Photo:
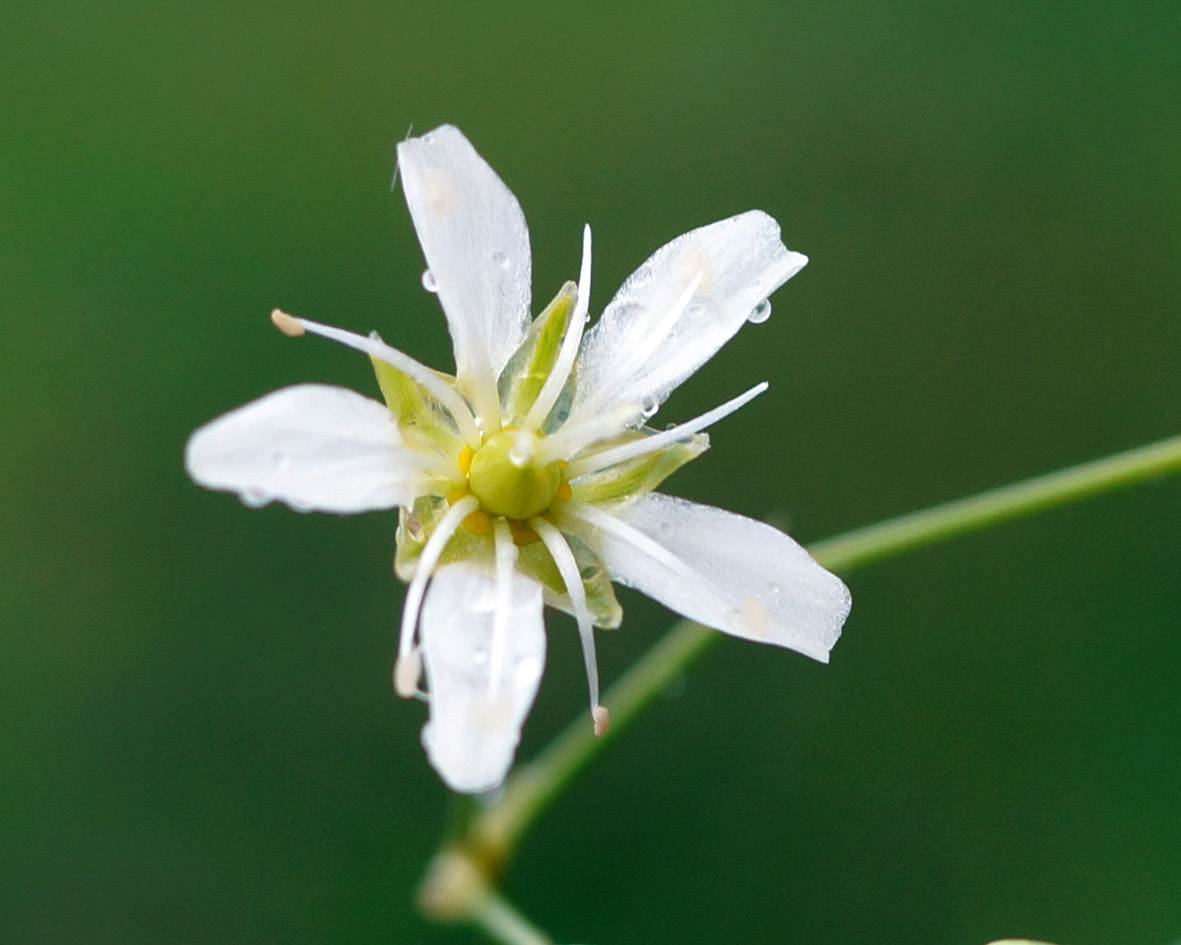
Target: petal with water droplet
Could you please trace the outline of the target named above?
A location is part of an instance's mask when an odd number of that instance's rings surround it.
[[[577,368],[579,385],[570,418],[600,410],[624,400],[640,401],[647,397],[655,407],[734,335],[759,304],[807,263],[806,256],[785,249],[777,222],[762,211],[752,211],[688,232],[655,252],[621,288],[584,341]],[[674,305],[697,279],[697,286],[683,311],[676,316]]]
[[[495,398],[495,379],[524,337],[529,319],[531,284],[531,254],[526,222],[516,198],[457,128],[445,125],[419,138],[410,138],[397,146],[399,167],[407,204],[446,315],[455,350],[457,373],[463,382],[474,386],[477,400]]]

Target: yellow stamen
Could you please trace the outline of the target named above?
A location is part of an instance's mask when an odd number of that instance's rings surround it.
[[[473,451],[469,445],[465,444],[462,449],[457,459],[457,464],[460,471],[465,477],[469,473],[473,456]]]
[[[509,524],[514,544],[520,547],[526,546],[541,540],[540,536],[532,529],[522,523],[510,520]]]
[[[492,525],[491,518],[488,513],[482,510],[478,510],[467,516],[463,521],[463,525],[468,532],[476,536],[482,536],[486,535],[491,531]]]

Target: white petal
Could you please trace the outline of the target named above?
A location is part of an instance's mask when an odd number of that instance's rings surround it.
[[[411,138],[398,145],[398,164],[408,207],[449,324],[460,378],[469,379],[486,394],[495,395],[495,378],[524,338],[528,326],[531,291],[531,259],[528,229],[516,198],[457,128],[446,124],[418,138]]]
[[[311,384],[280,389],[212,421],[194,432],[186,447],[186,468],[193,481],[208,488],[237,492],[246,503],[258,506],[277,499],[300,511],[315,510],[346,514],[412,503],[422,476],[413,454],[400,448],[401,437],[393,417],[385,406],[348,389]]]
[[[465,562],[443,566],[435,574],[422,611],[423,654],[430,693],[430,717],[421,735],[431,763],[451,789],[462,793],[478,793],[499,786],[511,766],[522,726],[535,697],[544,664],[546,643],[542,617],[542,586],[514,571],[512,576],[507,617],[508,633],[496,680],[491,679],[492,641],[497,599],[496,583],[491,569]]]
[[[573,413],[594,412],[625,399],[654,408],[733,336],[756,307],[807,262],[806,257],[785,249],[777,222],[762,211],[751,211],[686,233],[658,250],[626,281],[586,337],[577,367],[579,387]],[[700,281],[680,315],[674,310],[678,300],[698,277]]]
[[[611,513],[651,542],[635,541],[600,529],[598,550],[613,578],[638,589],[689,618],[743,638],[788,647],[825,663],[851,607],[851,596],[842,581],[818,565],[798,543],[771,526],[726,511],[654,492]]]

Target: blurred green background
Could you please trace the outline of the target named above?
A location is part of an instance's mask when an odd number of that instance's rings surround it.
[[[414,912],[411,893],[451,806],[417,742],[424,709],[394,698],[388,675],[402,590],[389,573],[394,515],[302,516],[198,490],[182,474],[182,443],[196,425],[282,384],[322,380],[377,393],[365,358],[323,342],[287,343],[266,321],[273,306],[383,336],[434,366],[450,365],[448,341],[400,193],[389,191],[395,141],[447,120],[459,125],[518,195],[532,228],[537,302],[576,274],[582,223],[595,227],[595,310],[652,249],[689,228],[755,206],[769,211],[812,264],[775,296],[772,321],[747,328],[665,407],[661,422],[686,419],[766,377],[771,392],[715,430],[711,453],[672,480],[669,491],[784,522],[801,541],[1178,432],[1181,349],[1181,25],[1175,3],[756,3],[56,3],[6,2],[0,9],[0,574],[0,939],[7,943],[464,943],[477,933],[431,925]],[[1181,937],[1180,482],[1113,495],[855,573],[853,616],[828,668],[785,652],[725,640],[549,813],[520,851],[507,892],[561,943],[979,943],[1007,934],[1078,943],[1164,943]],[[551,617],[549,668],[520,752],[528,758],[584,706],[584,679],[571,622]],[[599,640],[604,677],[614,680],[673,620],[661,608],[627,592],[625,629]]]

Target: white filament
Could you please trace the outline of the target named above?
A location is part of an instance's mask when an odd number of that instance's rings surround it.
[[[552,368],[526,418],[524,425],[530,430],[538,430],[552,409],[567,381],[582,338],[589,305],[591,270],[591,228],[586,224],[583,236],[583,252],[574,310],[567,325],[567,330]]]
[[[495,698],[499,687],[507,642],[508,628],[508,618],[512,605],[512,579],[518,552],[513,540],[509,526],[503,518],[498,518],[494,527],[495,561],[495,605],[489,663],[488,697],[491,703]]]
[[[640,530],[602,509],[585,503],[569,501],[562,504],[561,517],[568,517],[601,530],[635,547],[690,583],[704,587],[708,586],[701,576],[666,548]]]
[[[447,543],[457,530],[464,519],[479,508],[479,500],[474,496],[466,496],[453,504],[435,528],[423,548],[408,588],[401,621],[398,658],[399,665],[408,659],[413,659],[414,639],[426,587]],[[401,679],[399,668],[395,666],[395,680]],[[399,695],[413,695],[400,690]]]
[[[615,369],[612,375],[614,381],[603,384],[576,408],[579,414],[595,411],[625,383],[631,376],[654,352],[665,339],[687,308],[702,282],[705,272],[699,269],[687,285],[681,295],[652,330],[645,332],[643,344],[633,349],[625,356],[622,366]]]
[[[465,440],[472,449],[479,448],[480,434],[471,411],[460,395],[429,368],[407,355],[376,338],[368,338],[348,331],[284,313],[280,313],[306,331],[332,340],[368,354],[402,371],[427,389],[454,418]]]
[[[659,433],[605,450],[572,463],[568,471],[568,478],[572,480],[654,451],[659,450],[671,443],[697,433],[740,408],[767,389],[768,383],[762,382],[744,393],[694,419]]]
[[[591,614],[588,606],[580,572],[574,556],[561,532],[545,518],[538,516],[529,520],[529,525],[539,536],[549,552],[565,584],[573,606],[580,636],[586,670],[592,718],[599,707],[599,683]]]
[[[642,407],[634,403],[623,403],[586,420],[566,424],[553,435],[542,440],[538,450],[540,462],[550,462],[575,456],[584,449],[601,440],[619,435],[643,418]]]

